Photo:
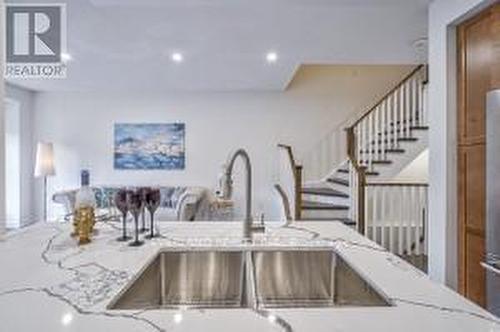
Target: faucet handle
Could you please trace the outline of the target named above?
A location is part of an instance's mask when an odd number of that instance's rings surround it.
[[[259,223],[252,223],[252,224],[251,228],[253,233],[264,233],[265,231],[264,213],[261,213],[259,219]]]

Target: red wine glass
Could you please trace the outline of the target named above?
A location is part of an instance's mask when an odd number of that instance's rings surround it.
[[[149,239],[156,237],[158,237],[161,235],[159,233],[155,233],[154,228],[154,214],[160,205],[161,199],[161,193],[159,189],[150,189],[146,195],[146,207],[150,214],[150,234],[145,237]]]
[[[139,240],[139,218],[144,208],[143,200],[139,191],[135,191],[130,195],[129,206],[129,210],[132,214],[134,218],[135,226],[135,239],[128,245],[133,246],[139,246],[143,245],[144,242]]]
[[[139,230],[140,233],[144,233],[148,231],[147,226],[146,228],[145,214],[146,196],[147,194],[150,190],[150,188],[146,187],[139,187],[137,191],[140,196],[141,199],[143,204],[143,207],[141,211],[141,217],[142,221],[141,226]]]
[[[126,223],[127,215],[129,207],[129,198],[130,194],[127,190],[123,189],[119,189],[121,190],[117,191],[114,198],[116,207],[122,214],[122,236],[121,236],[116,240],[122,242],[127,241],[131,239],[131,237],[127,235],[127,230]]]

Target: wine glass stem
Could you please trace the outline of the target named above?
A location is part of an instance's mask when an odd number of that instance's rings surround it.
[[[144,207],[141,212],[142,225],[141,230],[142,231],[144,231],[146,228],[145,213]]]
[[[136,214],[134,217],[135,221],[135,242],[138,242],[139,240],[139,215]]]
[[[122,230],[123,234],[123,238],[125,239],[127,235],[126,224],[126,214],[123,214],[122,222],[123,224],[123,228]]]
[[[150,212],[151,227],[150,232],[152,238],[154,235],[154,213],[152,212]]]

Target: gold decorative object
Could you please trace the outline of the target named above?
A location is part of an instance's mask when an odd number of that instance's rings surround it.
[[[93,232],[93,228],[95,224],[95,215],[93,207],[81,207],[76,210],[73,224],[74,226],[74,231],[71,236],[79,236],[79,245],[87,244],[91,242],[91,236]]]
[[[79,231],[78,227],[79,225],[77,212],[75,211],[73,215],[73,232],[71,233],[71,237],[77,237],[79,235]]]

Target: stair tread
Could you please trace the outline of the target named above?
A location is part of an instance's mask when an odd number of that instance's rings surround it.
[[[393,130],[395,129],[389,129],[391,130],[386,130],[382,132],[378,133],[378,135],[382,135],[383,134],[387,135],[388,134],[392,134],[395,132],[400,132],[405,130],[403,129],[399,129]],[[410,130],[428,130],[429,128],[429,126],[410,126]]]
[[[349,173],[349,170],[347,169],[338,169],[337,172],[344,173]]]
[[[405,150],[400,148],[392,148],[390,149],[385,149],[385,152],[388,153],[405,153]],[[362,150],[359,152],[363,154],[365,153],[369,153],[369,150]],[[380,153],[383,151],[379,149],[380,150],[374,151],[376,150],[371,150],[372,153],[376,153],[376,152]]]
[[[328,182],[335,183],[346,186],[349,186],[349,181],[341,178],[335,177],[327,179]]]
[[[373,164],[386,165],[392,164],[392,161],[390,160],[373,160],[371,163]],[[366,162],[363,160],[360,161],[361,165],[362,164]]]
[[[348,218],[301,218],[301,219],[297,221],[311,221],[332,222],[339,222],[339,221],[346,225],[351,226],[357,225],[355,224],[357,223],[353,220]]]
[[[414,137],[401,137],[396,139],[397,141],[406,142],[413,142],[418,141],[418,138]],[[374,140],[370,143],[373,144],[380,143],[378,144],[385,143],[390,143],[394,141],[390,139],[380,140],[380,139],[377,141]]]
[[[348,206],[342,205],[324,203],[320,202],[308,201],[303,201],[302,204],[302,209],[309,210],[348,210],[349,208]]]
[[[345,193],[335,189],[327,187],[320,187],[316,188],[312,187],[307,187],[302,189],[302,193],[305,194],[314,195],[327,196],[331,196],[348,198],[350,196],[349,195]]]
[[[393,148],[395,149],[386,149],[385,152],[390,153],[405,153],[405,150],[403,149],[397,148]]]
[[[372,164],[392,164],[392,161],[390,160],[374,160],[373,159]]]
[[[394,125],[398,125],[402,123],[405,124],[403,123],[413,122],[413,118],[407,118],[409,119],[398,120],[389,122],[389,125],[394,126]],[[418,121],[418,118],[417,119]]]

